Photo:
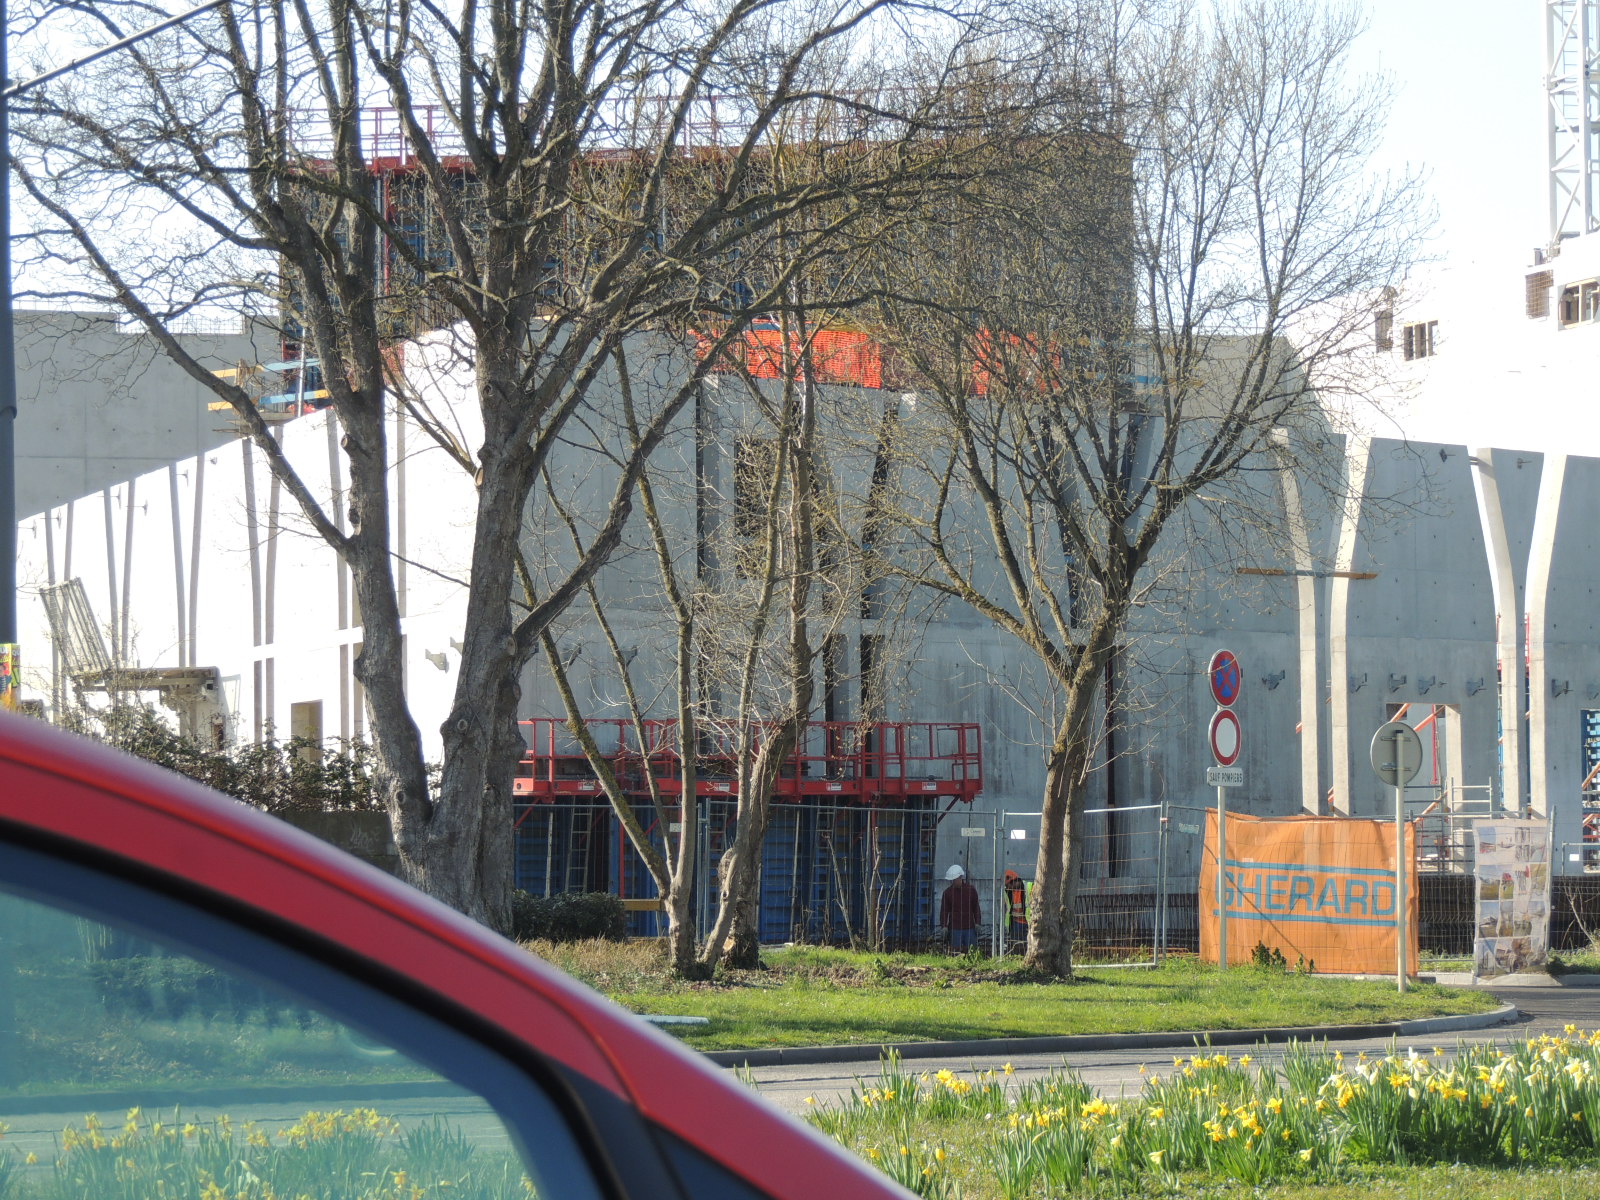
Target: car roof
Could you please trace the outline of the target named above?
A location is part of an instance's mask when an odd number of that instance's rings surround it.
[[[34,720],[0,713],[0,820],[67,844],[67,852],[121,864],[148,878],[152,872],[184,892],[206,893],[288,924],[457,1005],[466,1003],[478,1019],[631,1102],[644,1115],[773,1195],[792,1194],[802,1178],[809,1193],[836,1186],[853,1196],[906,1194],[818,1132],[767,1104],[719,1069],[617,1006],[474,921],[307,833],[160,767]]]

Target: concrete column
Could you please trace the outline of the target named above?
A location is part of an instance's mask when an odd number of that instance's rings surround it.
[[[1340,527],[1335,558],[1335,577],[1331,580],[1329,608],[1329,646],[1330,706],[1329,751],[1332,785],[1327,812],[1334,815],[1351,815],[1352,747],[1350,732],[1350,654],[1349,639],[1352,610],[1352,580],[1348,577],[1355,563],[1359,544],[1362,510],[1371,464],[1371,442],[1366,439],[1352,439],[1348,453],[1346,504]]]
[[[1316,609],[1317,582],[1310,542],[1310,534],[1298,480],[1285,431],[1277,431],[1275,441],[1280,451],[1279,474],[1291,545],[1296,591],[1299,696],[1300,805],[1306,813],[1319,814],[1323,812],[1320,778],[1320,700],[1321,678]]]
[[[1497,656],[1500,667],[1499,707],[1501,732],[1501,769],[1497,801],[1509,811],[1519,812],[1527,800],[1523,785],[1524,604],[1506,521],[1505,507],[1491,449],[1479,448],[1472,457],[1479,499],[1480,513],[1497,604]]]
[[[1556,546],[1569,461],[1566,454],[1548,454],[1544,462],[1528,564],[1527,587],[1527,645],[1529,760],[1530,769],[1528,803],[1536,815],[1547,816],[1552,811],[1549,778],[1552,769],[1550,739],[1553,732],[1550,691],[1551,681],[1547,653],[1552,605]],[[1519,662],[1508,672],[1503,662],[1502,669],[1508,678],[1520,681]],[[1523,697],[1520,688],[1511,688],[1520,710]]]

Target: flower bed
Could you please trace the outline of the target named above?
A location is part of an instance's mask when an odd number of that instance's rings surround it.
[[[988,1180],[1004,1200],[1073,1192],[1177,1191],[1180,1175],[1195,1173],[1255,1186],[1293,1179],[1333,1181],[1358,1165],[1457,1163],[1525,1167],[1600,1159],[1600,1032],[1585,1034],[1571,1027],[1560,1037],[1541,1036],[1506,1049],[1484,1044],[1460,1046],[1454,1055],[1405,1053],[1349,1057],[1321,1046],[1292,1045],[1277,1069],[1259,1069],[1248,1055],[1202,1052],[1174,1058],[1171,1069],[1147,1073],[1141,1094],[1134,1100],[1109,1102],[1066,1070],[1020,1084],[1007,1069],[962,1076],[949,1071],[911,1075],[894,1057],[885,1061],[874,1084],[856,1089],[845,1103],[814,1109],[809,1119],[825,1132],[867,1156],[919,1195],[955,1196],[963,1178]]]

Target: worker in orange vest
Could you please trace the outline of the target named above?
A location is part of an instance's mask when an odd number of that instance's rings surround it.
[[[1016,871],[1008,869],[1004,875],[1004,890],[1006,895],[1008,912],[1007,939],[1012,944],[1026,941],[1028,916],[1027,909],[1028,895],[1032,884],[1024,881]]]

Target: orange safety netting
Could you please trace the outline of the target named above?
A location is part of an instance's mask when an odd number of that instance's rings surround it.
[[[820,330],[810,336],[811,369],[817,382],[850,384],[870,388],[881,388],[883,384],[883,347],[863,333],[837,330]],[[793,334],[788,337],[787,354],[782,330],[771,325],[759,324],[744,332],[727,347],[713,370],[733,372],[743,369],[757,379],[778,379],[797,369],[806,345],[805,339]],[[715,341],[713,336],[696,332],[697,356],[702,359],[711,352]]]

